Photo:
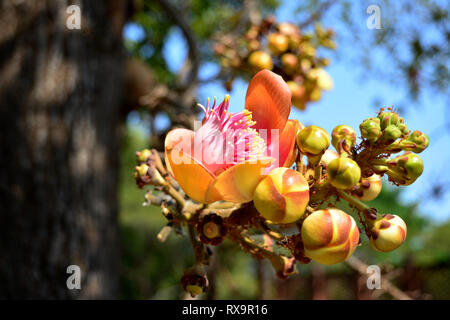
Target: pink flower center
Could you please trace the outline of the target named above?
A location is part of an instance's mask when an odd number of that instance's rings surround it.
[[[266,151],[266,143],[253,127],[257,123],[252,118],[251,112],[247,110],[236,113],[232,113],[228,112],[230,96],[226,95],[224,100],[220,105],[216,106],[216,98],[211,109],[209,107],[209,100],[208,98],[206,109],[200,105],[204,110],[205,116],[202,122],[202,126],[195,132],[194,141],[194,156],[196,160],[201,162],[208,170],[216,175],[228,168],[238,163],[249,160],[255,160],[259,157],[264,155]]]

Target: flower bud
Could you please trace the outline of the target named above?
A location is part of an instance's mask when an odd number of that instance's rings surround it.
[[[373,200],[380,194],[382,187],[382,183],[380,175],[376,174],[373,174],[373,175],[367,178],[362,178],[358,189],[353,192],[352,192],[354,196],[363,201],[369,201]]]
[[[409,134],[409,130],[407,126],[403,122],[403,118],[400,118],[400,122],[401,121],[397,126],[401,131],[403,136],[405,136]]]
[[[303,129],[298,133],[297,138],[297,144],[301,152],[309,157],[314,156],[322,155],[326,151],[330,144],[330,138],[327,132],[323,129],[317,126],[308,126]]]
[[[291,92],[291,101],[293,105],[301,109],[302,110],[304,110],[305,106],[306,99],[305,94],[305,88],[301,85],[294,81],[288,81],[286,82]]]
[[[193,297],[199,295],[207,291],[209,284],[204,268],[200,265],[194,265],[194,266],[186,270],[181,280],[181,284],[184,290],[189,293]]]
[[[301,44],[302,40],[302,38],[300,34],[293,34],[288,37],[289,39],[289,49],[293,51],[297,51],[299,48]]]
[[[268,258],[276,272],[277,276],[282,279],[285,279],[296,272],[295,264],[296,262],[294,257],[290,257],[275,255],[273,255]]]
[[[293,24],[285,22],[283,22],[278,25],[278,30],[283,34],[289,36],[295,35],[299,33],[299,30],[297,26]]]
[[[322,94],[320,88],[318,87],[314,87],[311,91],[309,95],[309,100],[314,102],[320,100]]]
[[[400,119],[398,114],[396,112],[388,111],[386,112],[380,112],[378,116],[378,118],[380,121],[380,125],[382,130],[383,130],[389,126],[392,125],[396,126],[400,123]]]
[[[376,118],[369,118],[365,120],[360,124],[360,129],[362,137],[368,140],[369,142],[374,143],[381,137],[382,133],[380,123],[380,119]]]
[[[389,177],[389,180],[400,185],[409,185],[413,183],[422,173],[424,168],[423,162],[420,157],[415,154],[410,152],[407,152],[403,154],[396,157],[392,159],[387,162],[388,169],[387,173]]]
[[[400,246],[404,241],[406,237],[407,233],[407,227],[404,221],[399,216],[395,215],[387,214],[373,222],[372,223],[370,239],[371,244],[374,249],[378,251],[385,252],[389,252],[394,250]]]
[[[336,127],[335,127],[332,132],[332,145],[334,146],[336,150],[340,151],[340,149],[345,146],[342,146],[340,148],[339,144],[345,142],[349,151],[356,143],[356,133],[352,127],[345,125],[340,125]]]
[[[162,176],[158,170],[157,170],[153,164],[148,165],[144,163],[140,165],[135,167],[134,177],[139,188],[142,188],[143,186],[151,184],[152,185],[162,185],[166,182]]]
[[[270,70],[273,68],[273,64],[271,56],[267,53],[263,51],[256,51],[251,53],[248,59],[249,64],[259,70],[266,69]]]
[[[402,132],[397,126],[393,125],[388,125],[382,132],[382,136],[385,141],[392,141],[392,142],[396,140],[402,136]]]
[[[149,168],[150,167],[146,164],[142,164],[140,165],[135,167],[135,171],[137,175],[138,178],[141,178],[147,175]]]
[[[407,137],[407,138],[401,141],[397,144],[398,148],[399,148],[405,151],[411,151],[416,153],[420,153],[426,149],[428,147],[429,143],[429,139],[427,135],[417,130],[413,132]]]
[[[283,70],[288,74],[293,74],[296,72],[298,65],[298,59],[294,54],[290,53],[286,53],[281,56],[281,63],[283,67]]]
[[[348,189],[352,187],[359,182],[361,176],[361,172],[360,168],[356,162],[349,158],[341,157],[330,162],[327,168],[327,173],[331,183],[335,188],[342,189]]]
[[[309,201],[309,187],[307,182],[303,176],[297,171],[283,167],[273,169],[266,177],[264,177],[256,188],[253,197],[253,201],[256,209],[264,218],[275,223],[284,224],[293,223],[302,217]]]
[[[288,37],[280,33],[273,33],[269,35],[268,40],[268,46],[271,51],[275,54],[280,54],[288,50],[289,45],[289,41]]]
[[[311,69],[309,73],[309,76],[316,80],[318,88],[322,90],[328,91],[332,90],[333,86],[333,80],[329,74],[323,69],[322,68],[319,68],[315,69]]]
[[[352,255],[356,248],[359,242],[359,231],[354,219],[343,211],[334,208],[315,211],[304,220],[301,230],[301,235],[306,256],[320,263],[329,265],[342,262]]]
[[[329,149],[328,148],[322,156],[320,161],[320,165],[321,165],[324,167],[328,167],[329,163],[333,160],[339,158],[339,154],[334,151]]]
[[[221,243],[224,239],[224,238],[227,233],[227,228],[224,224],[223,218],[216,214],[212,213],[205,216],[201,219],[197,226],[197,230],[200,236],[200,240],[204,243],[213,245],[217,245]]]
[[[139,163],[146,162],[149,160],[152,155],[151,151],[148,149],[143,149],[143,150],[136,152],[137,160]]]

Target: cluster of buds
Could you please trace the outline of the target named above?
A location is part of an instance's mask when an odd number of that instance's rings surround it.
[[[422,160],[416,153],[420,153],[428,147],[429,141],[427,135],[417,130],[411,133],[401,117],[390,108],[386,111],[382,109],[376,118],[370,118],[363,121],[360,125],[361,135],[365,140],[365,148],[357,157],[357,161],[362,164],[362,169],[366,176],[373,173],[381,175],[386,174],[391,182],[397,185],[409,185],[416,181],[418,177],[422,174],[424,166]],[[405,152],[391,159],[390,160],[389,155],[401,152]]]
[[[165,138],[165,167],[155,150],[143,150],[137,153],[136,181],[139,187],[151,185],[174,201],[163,198],[159,202],[156,195],[147,194],[149,203],[160,205],[168,223],[158,236],[163,242],[172,229],[179,230],[187,226],[195,255],[195,264],[181,278],[182,287],[193,296],[203,293],[209,285],[203,267],[208,264],[211,248],[228,239],[257,259],[268,259],[279,277],[285,278],[295,273],[295,263],[305,264],[313,261],[328,265],[343,262],[353,254],[361,242],[358,224],[370,240],[371,245],[376,251],[387,252],[397,249],[405,240],[407,231],[406,223],[399,217],[391,214],[381,215],[364,202],[374,200],[381,193],[383,176],[396,185],[408,185],[416,181],[423,171],[423,162],[417,154],[425,150],[429,143],[428,136],[418,131],[410,132],[401,117],[391,109],[381,109],[377,117],[365,119],[360,126],[362,140],[357,144],[357,133],[349,125],[338,125],[330,134],[318,126],[305,126],[296,120],[288,120],[290,109],[289,86],[278,76],[265,69],[255,76],[248,88],[244,112],[229,113],[229,95],[221,104],[205,107],[205,118],[200,129],[195,132],[185,129],[173,129]],[[346,201],[352,211],[356,211],[357,222],[349,213],[336,208],[336,202]],[[218,156],[220,150],[225,150],[226,163],[206,161],[203,156]],[[258,134],[274,128],[281,132],[277,146],[274,136],[264,138]],[[278,163],[265,152],[278,148]]]
[[[154,153],[148,149],[144,149],[136,153],[137,159],[137,165],[135,168],[134,177],[139,188],[143,188],[146,185],[154,185],[158,186],[163,184],[165,180],[158,170],[157,170],[155,166]]]
[[[334,82],[324,68],[328,66],[330,61],[317,55],[317,49],[321,47],[335,50],[334,33],[331,29],[325,29],[318,23],[312,33],[303,33],[296,25],[285,22],[277,23],[274,17],[267,17],[258,24],[252,24],[241,38],[221,35],[216,44],[214,50],[219,59],[223,74],[228,74],[230,78],[226,83],[227,89],[231,88],[232,79],[237,76],[251,77],[257,72],[264,69],[271,70],[282,76],[287,83],[292,95],[292,105],[304,111],[307,103],[320,100],[323,90],[331,90]]]

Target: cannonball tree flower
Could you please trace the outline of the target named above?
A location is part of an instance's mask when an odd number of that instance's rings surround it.
[[[255,75],[251,81],[247,90],[244,110],[236,113],[229,112],[230,99],[227,95],[221,104],[217,105],[215,99],[213,106],[209,108],[209,101],[204,109],[205,115],[201,126],[195,131],[180,128],[170,131],[167,135],[165,141],[165,159],[169,171],[183,190],[191,199],[203,203],[209,203],[222,200],[238,203],[251,201],[255,188],[264,175],[274,168],[282,166],[290,167],[295,160],[297,153],[295,146],[295,139],[300,123],[296,120],[288,120],[291,106],[291,94],[287,85],[280,76],[268,70],[262,70]]]

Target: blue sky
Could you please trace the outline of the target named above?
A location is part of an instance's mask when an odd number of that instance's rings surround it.
[[[299,111],[293,107],[290,118],[297,119],[306,125],[314,124],[322,127],[329,132],[336,126],[342,124],[350,125],[357,130],[361,121],[376,114],[379,106],[374,106],[373,101],[378,98],[385,106],[391,106],[401,102],[407,101],[408,93],[406,89],[392,85],[389,81],[383,82],[376,76],[372,76],[360,65],[353,63],[348,59],[335,59],[332,53],[327,53],[331,55],[332,63],[327,69],[334,81],[334,89],[323,94],[322,98],[319,102],[309,105],[306,111]],[[425,91],[420,101],[402,114],[410,130],[418,129],[430,135],[430,147],[420,155],[424,162],[425,168],[423,175],[412,185],[406,188],[402,196],[404,202],[419,201],[421,212],[432,217],[439,222],[450,218],[450,192],[445,198],[438,201],[429,198],[430,189],[435,181],[446,181],[450,184],[450,171],[446,162],[450,159],[450,135],[432,135],[436,129],[444,124],[446,102],[443,96],[437,96],[431,92]],[[187,46],[179,30],[174,28],[165,46],[164,53],[170,69],[174,72],[180,68],[187,54]],[[231,112],[240,111],[244,106],[245,93],[248,84],[238,79],[234,84],[231,94]],[[220,82],[201,85],[198,97],[200,103],[204,104],[207,97],[215,97],[221,99],[226,93]],[[283,1],[282,6],[276,11],[277,20],[296,22],[297,18],[294,13],[297,2]],[[374,36],[377,30],[369,30],[366,26],[367,15],[364,7],[357,8],[355,13],[361,26],[356,29],[360,33],[360,39],[369,39]],[[351,57],[354,50],[358,50],[359,43],[346,44],[341,42],[337,39],[339,57]],[[333,27],[339,36],[342,25],[335,19],[336,15],[332,8],[325,17],[325,27]],[[218,65],[210,63],[202,66],[200,73],[201,78],[207,78],[218,71]],[[139,38],[141,31],[134,25],[129,25],[125,30],[125,36],[134,39]],[[388,58],[377,53],[374,60],[382,62],[385,68],[393,68]],[[159,119],[158,125],[163,126],[164,119]],[[381,6],[382,18],[384,8]],[[130,122],[136,122],[131,117]]]

